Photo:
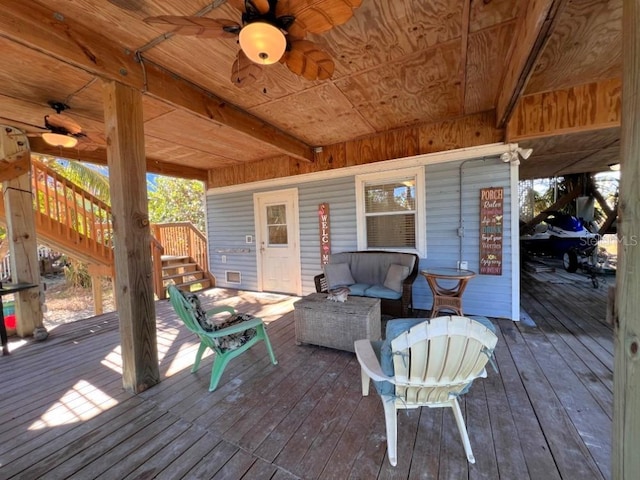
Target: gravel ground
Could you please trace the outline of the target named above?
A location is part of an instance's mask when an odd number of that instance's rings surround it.
[[[57,275],[44,277],[43,280],[46,285],[45,297],[44,320],[45,327],[61,324],[94,316],[94,312],[92,292],[91,288],[86,289],[72,286],[66,282],[64,275]],[[111,282],[107,280],[103,280],[103,312],[109,312],[115,310],[113,298],[113,290]]]

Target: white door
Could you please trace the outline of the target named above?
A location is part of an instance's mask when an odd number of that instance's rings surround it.
[[[289,189],[274,192],[254,194],[254,202],[256,225],[256,242],[259,288],[264,291],[268,291],[301,295],[300,262],[298,215],[298,198],[297,189]]]

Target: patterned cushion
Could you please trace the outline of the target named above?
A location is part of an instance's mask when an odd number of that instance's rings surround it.
[[[193,306],[193,313],[203,330],[210,332],[220,330],[235,325],[240,322],[252,320],[257,318],[249,314],[237,313],[221,321],[213,321],[207,317],[206,312],[202,307],[198,296],[193,293],[181,292],[186,300]],[[257,333],[255,327],[250,329],[237,333],[214,339],[213,340],[220,350],[224,352],[237,349],[253,338]]]
[[[194,293],[180,291],[180,292],[188,303],[190,303],[193,308],[192,312],[200,325],[205,331],[212,331],[213,329],[209,323],[207,319],[206,312],[202,307],[198,296]]]

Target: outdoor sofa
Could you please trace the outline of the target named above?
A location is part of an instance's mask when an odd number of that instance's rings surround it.
[[[347,286],[350,290],[349,295],[381,298],[381,314],[393,317],[409,317],[412,309],[412,286],[418,274],[419,258],[416,254],[400,252],[380,251],[357,251],[337,253],[330,255],[328,263],[324,266],[324,273],[314,277],[316,291],[322,293],[336,288]]]

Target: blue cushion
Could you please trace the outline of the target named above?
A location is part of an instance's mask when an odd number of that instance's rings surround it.
[[[402,294],[389,288],[379,285],[374,285],[365,290],[365,296],[370,297],[388,299],[396,300],[401,298]]]
[[[374,350],[379,357],[381,367],[384,374],[388,376],[394,376],[393,358],[391,346],[391,342],[399,335],[416,325],[425,321],[425,318],[403,318],[388,321],[386,327],[385,340],[382,342],[372,342],[372,346],[374,343],[381,343],[379,353],[376,350],[376,346],[374,345]],[[374,381],[374,386],[380,395],[394,395],[395,391],[395,386],[391,383],[384,381]]]
[[[369,284],[355,283],[347,287],[350,289],[350,295],[359,296],[365,296],[365,292],[370,286]]]

